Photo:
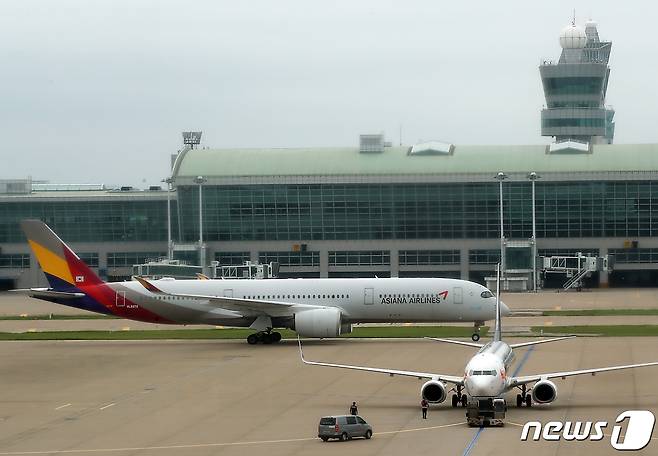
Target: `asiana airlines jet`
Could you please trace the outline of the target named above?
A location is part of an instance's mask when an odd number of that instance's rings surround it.
[[[291,328],[303,337],[328,338],[351,332],[353,323],[426,322],[474,322],[473,340],[479,340],[478,329],[484,322],[495,318],[496,299],[488,289],[474,282],[445,278],[371,278],[232,280],[176,280],[170,279],[150,280],[136,276],[134,281],[118,282],[104,282],[44,223],[38,220],[23,220],[21,226],[50,286],[46,288],[32,288],[25,290],[31,297],[86,310],[133,320],[164,324],[196,324],[247,327],[255,331],[246,338],[249,344],[278,342],[282,337],[274,328]],[[501,304],[503,314],[510,312],[506,305]]]

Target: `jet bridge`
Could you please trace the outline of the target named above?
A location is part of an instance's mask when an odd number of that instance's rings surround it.
[[[594,272],[598,272],[605,271],[609,272],[613,269],[614,263],[614,255],[607,255],[602,257],[582,255],[582,252],[576,252],[576,256],[546,256],[540,257],[541,272],[545,276],[548,274],[563,274],[566,280],[561,288],[566,291],[571,288],[575,288],[579,291],[582,289],[583,279],[590,276]]]
[[[219,262],[213,261],[211,267],[213,278],[230,279],[269,279],[278,277],[279,267],[279,262],[271,262],[267,264],[255,263],[248,261],[241,265],[233,265],[219,266]]]

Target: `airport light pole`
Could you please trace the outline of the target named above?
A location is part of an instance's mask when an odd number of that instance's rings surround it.
[[[194,181],[199,187],[199,259],[202,270],[205,274],[206,265],[205,250],[203,244],[203,223],[202,200],[202,188],[203,184],[208,180],[202,176],[197,176]]]
[[[537,290],[537,254],[536,231],[536,212],[535,189],[535,181],[541,177],[535,172],[530,172],[527,177],[531,181],[532,191],[532,230],[533,252],[533,290],[536,294]]]
[[[170,262],[173,258],[173,246],[171,224],[171,190],[174,179],[171,176],[161,181],[167,184],[167,257]]]
[[[508,177],[505,173],[501,171],[495,177],[499,182],[499,199],[500,221],[500,254],[501,274],[504,275],[505,267],[504,242],[503,210],[503,180]]]

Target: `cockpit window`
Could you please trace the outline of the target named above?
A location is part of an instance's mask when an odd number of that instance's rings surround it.
[[[481,292],[481,297],[484,298],[491,298],[495,296],[488,290]]]
[[[469,374],[469,375],[474,376],[496,376],[497,374],[496,370],[471,370]]]

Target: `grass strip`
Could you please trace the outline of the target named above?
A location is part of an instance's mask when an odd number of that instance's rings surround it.
[[[251,329],[227,328],[225,329],[193,329],[171,330],[139,330],[117,331],[55,331],[12,333],[6,332],[0,332],[0,340],[146,340],[179,339],[199,340],[214,339],[243,339],[253,332]],[[382,327],[358,327],[350,334],[341,336],[347,338],[380,338],[384,337],[405,338],[428,337],[470,337],[473,329],[465,327],[441,326],[384,326]],[[280,330],[283,338],[296,338],[296,333],[290,330]],[[481,331],[481,336],[486,336],[489,328],[483,327]]]
[[[234,328],[224,329],[191,329],[157,330],[101,331],[53,331],[16,333],[0,332],[0,341],[5,340],[156,340],[169,339],[192,340],[229,339],[244,339],[253,331],[248,329]],[[447,326],[383,326],[379,327],[357,327],[351,334],[343,335],[342,338],[406,338],[437,337],[468,338],[472,333],[472,329],[467,327]],[[579,326],[537,326],[531,327],[531,331],[536,335],[543,333],[597,335],[608,337],[658,336],[658,325],[583,325]],[[279,330],[284,338],[296,338],[296,333],[290,330]],[[487,336],[489,328],[483,327],[480,333],[483,337]]]
[[[658,308],[650,308],[648,309],[593,309],[571,310],[557,310],[543,311],[542,316],[633,316],[654,315],[658,315]]]
[[[44,315],[10,316],[0,316],[0,321],[13,321],[52,320],[98,320],[117,319],[119,318],[111,315],[92,314],[88,315],[72,315],[42,314]]]
[[[383,338],[387,337],[398,338],[441,337],[455,337],[460,338],[465,337],[469,338],[473,333],[473,327],[447,326],[366,326],[353,328],[352,333],[342,336],[346,338]],[[489,327],[481,327],[480,336],[485,337],[488,333]]]
[[[535,326],[531,327],[532,332],[538,334],[543,331],[544,333],[575,334],[594,334],[609,337],[623,337],[646,336],[658,336],[658,325],[582,325],[578,326]]]

